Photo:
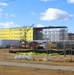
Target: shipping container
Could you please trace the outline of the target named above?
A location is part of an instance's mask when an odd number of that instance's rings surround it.
[[[4,48],[8,47],[13,44],[14,45],[18,46],[19,44],[19,40],[0,40],[0,49],[1,47]]]

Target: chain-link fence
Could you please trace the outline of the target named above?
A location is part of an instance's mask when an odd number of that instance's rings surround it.
[[[47,51],[47,50],[42,51],[44,50],[39,50],[39,52],[34,50],[29,51],[31,50],[26,51],[25,49],[1,49],[0,50],[0,61],[14,62],[12,63],[16,62],[23,63],[34,63],[45,64],[60,65],[69,65],[70,67],[70,65],[74,66],[74,62],[73,64],[74,60],[74,55],[71,56],[71,51],[70,54],[66,55],[66,57],[64,57],[64,53],[62,49],[62,51],[60,50],[59,52],[61,53],[57,53],[57,50],[53,50],[52,52],[52,50],[48,50],[48,54]],[[23,70],[21,71],[20,73],[19,68],[14,67],[8,66],[4,66],[0,65],[2,68],[0,71],[1,71],[0,74],[0,75],[9,74],[10,74],[10,71],[12,75],[16,75],[14,73],[18,72],[19,74],[17,75],[21,74],[22,71],[22,74],[26,75],[25,74]],[[15,68],[18,70],[16,72]],[[21,50],[21,52],[19,51]]]

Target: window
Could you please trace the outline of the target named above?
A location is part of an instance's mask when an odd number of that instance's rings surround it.
[[[22,29],[19,30],[22,31]]]
[[[23,38],[21,35],[20,38]]]
[[[22,32],[19,33],[22,34]]]

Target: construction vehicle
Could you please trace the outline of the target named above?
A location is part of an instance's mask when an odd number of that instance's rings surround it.
[[[34,41],[28,42],[23,39],[22,38],[19,42],[19,48],[31,49],[35,48],[41,44],[39,43]]]

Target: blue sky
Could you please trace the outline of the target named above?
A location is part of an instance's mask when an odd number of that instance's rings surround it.
[[[0,28],[6,28],[15,27],[19,27],[32,26],[30,25],[34,24],[34,27],[51,26],[67,26],[68,28],[68,32],[70,32],[74,33],[74,0],[0,0]]]

